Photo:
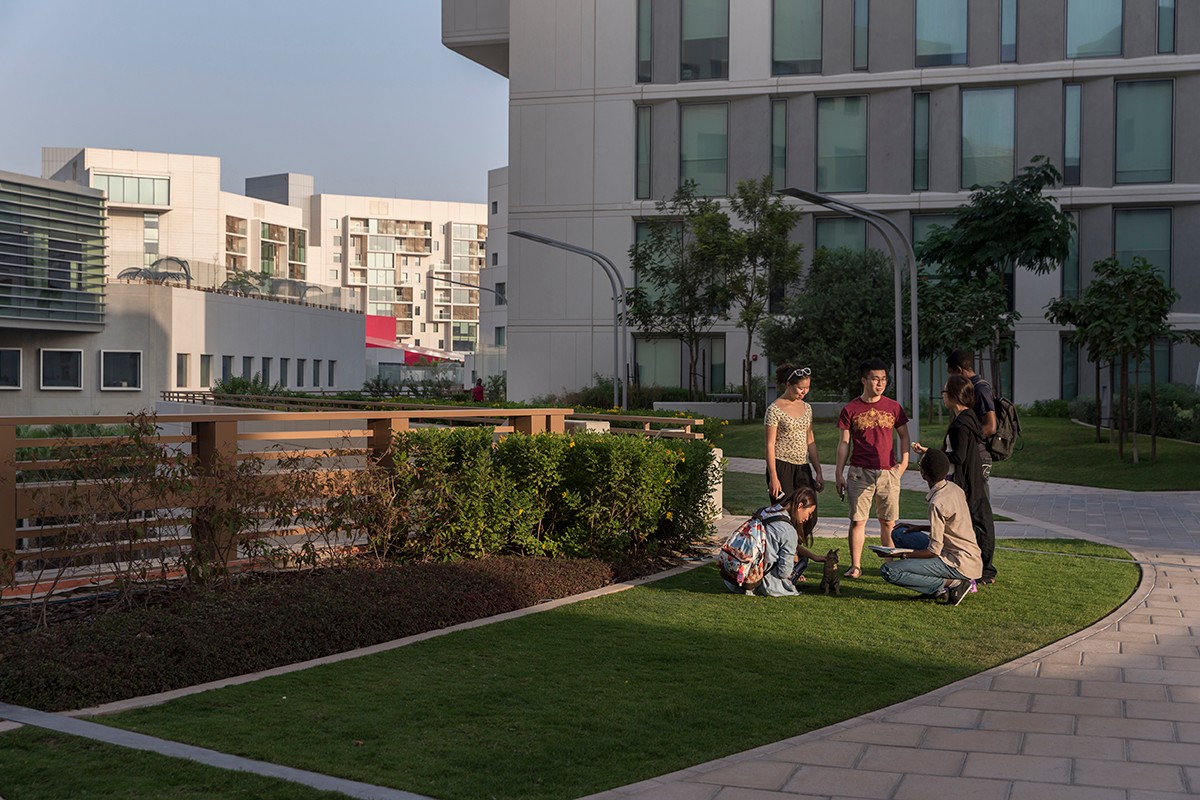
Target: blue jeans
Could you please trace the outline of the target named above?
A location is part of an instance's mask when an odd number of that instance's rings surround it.
[[[928,548],[930,538],[927,532],[913,530],[901,523],[894,526],[892,533],[893,544],[898,547],[914,550],[922,550]]]
[[[933,558],[897,560],[883,563],[880,568],[880,575],[889,583],[913,590],[925,595],[935,595],[944,588],[946,580],[969,580],[957,570],[947,564],[938,557]]]

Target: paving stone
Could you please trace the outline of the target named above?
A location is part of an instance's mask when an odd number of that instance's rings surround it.
[[[1080,716],[1076,724],[1076,734],[1081,735],[1110,736],[1125,739],[1143,739],[1157,741],[1173,741],[1175,737],[1175,725],[1172,721],[1152,719],[1136,719]]]
[[[1124,668],[1135,668],[1156,669],[1161,667],[1161,660],[1154,655],[1117,653],[1085,653],[1083,663],[1087,665],[1106,666],[1114,666]]]
[[[825,800],[823,796],[801,795],[764,790],[748,789],[736,787],[727,787],[720,790],[713,800]]]
[[[1028,733],[1024,737],[1020,753],[1024,755],[1097,758],[1122,760],[1125,756],[1125,741],[1118,738],[1094,736],[1058,734]]]
[[[1130,741],[1129,760],[1137,762],[1159,763],[1166,764],[1177,764],[1181,766],[1192,766],[1200,764],[1200,744],[1163,742]]]
[[[1188,656],[1180,657],[1167,656],[1163,658],[1163,665],[1165,669],[1172,671],[1200,673],[1200,659]]]
[[[1161,685],[1129,683],[1118,681],[1082,681],[1080,695],[1084,697],[1153,700],[1166,700],[1166,687]]]
[[[1042,663],[1038,673],[1040,677],[1051,678],[1059,678],[1080,681],[1116,681],[1121,679],[1121,668],[1112,666],[1085,665],[1072,665],[1053,663]]]
[[[1033,697],[1030,711],[1038,713],[1069,714],[1074,715],[1094,715],[1119,717],[1121,713],[1121,701],[1117,699],[1100,697],[1067,697],[1052,695],[1037,695]]]
[[[1200,704],[1160,702],[1155,701],[1125,700],[1126,717],[1137,719],[1147,719],[1170,720],[1184,722],[1200,722]]]
[[[815,740],[781,750],[772,754],[772,759],[797,764],[803,764],[846,767],[853,766],[866,746],[858,743],[823,740]]]
[[[1074,729],[1074,716],[1066,715],[1025,712],[985,711],[980,725],[981,729],[1026,732],[1072,733]]]
[[[976,728],[982,716],[982,711],[975,709],[940,707],[941,706],[913,705],[890,714],[885,718],[889,722],[952,728]]]
[[[1023,780],[1035,782],[1067,784],[1071,779],[1071,762],[1069,758],[985,753],[969,753],[961,774],[965,777],[975,777],[1005,779],[1018,777]]]
[[[1180,800],[1186,797],[1193,797],[1196,795],[1190,791],[1176,792],[1165,792],[1146,790],[1130,789],[1127,794],[1127,800]]]
[[[861,742],[868,744],[883,744],[899,746],[915,746],[922,740],[926,728],[919,725],[905,725],[890,723],[867,723],[843,730],[831,735],[831,739],[841,741]]]
[[[651,800],[713,800],[721,790],[721,786],[679,782],[660,783],[656,782],[645,782],[646,784],[657,783],[657,785],[646,785],[634,794],[624,794],[618,795],[611,793],[593,796],[587,800],[617,800],[617,798],[633,798]]]
[[[1196,743],[1200,743],[1200,723],[1189,723],[1181,722],[1176,725],[1178,735],[1178,739],[1183,742]]]
[[[1178,766],[1153,764],[1107,761],[1088,759],[1076,759],[1073,784],[1115,788],[1146,789],[1177,792],[1185,789],[1183,772]]]
[[[1027,677],[1004,675],[993,679],[991,685],[991,691],[1034,693],[1032,694],[1062,695],[1073,696],[1079,694],[1079,685],[1078,681],[1045,677]]]
[[[691,779],[695,782],[712,783],[736,787],[778,790],[782,788],[798,767],[795,763],[760,759],[752,759],[700,774]]]
[[[1160,642],[1155,644],[1135,643],[1130,643],[1122,647],[1122,652],[1132,654],[1148,654],[1167,657],[1173,657],[1194,658],[1200,655],[1200,648],[1195,645],[1177,644],[1169,644]]]
[[[1031,697],[1028,693],[1006,692],[993,692],[986,690],[980,690],[970,689],[957,691],[946,696],[942,699],[940,705],[950,707],[962,707],[989,710],[1018,711],[1028,710]]]
[[[1136,683],[1149,683],[1184,686],[1200,686],[1200,671],[1194,671],[1163,669],[1125,669],[1125,681]]]
[[[890,798],[902,776],[898,773],[890,772],[874,772],[862,770],[803,766],[793,777],[783,789],[787,792],[821,795],[831,795],[835,794],[859,798]]]
[[[954,798],[954,800],[1007,800],[1010,786],[1007,781],[962,777],[943,777],[906,774],[894,796],[894,800],[930,800],[930,798]]]
[[[1020,748],[1022,733],[1013,731],[971,730],[959,730],[940,728],[930,728],[921,747],[929,749],[1017,754]]]
[[[878,745],[869,746],[856,768],[862,770],[885,771],[904,773],[911,771],[932,775],[959,775],[966,757],[964,753],[944,750],[932,750],[925,747],[919,748],[903,748]]]
[[[1119,789],[1103,789],[1096,787],[1083,787],[1041,783],[1014,782],[1008,800],[1126,800],[1126,791]]]
[[[1169,699],[1174,702],[1181,703],[1200,703],[1200,687],[1190,686],[1171,686],[1165,688]]]

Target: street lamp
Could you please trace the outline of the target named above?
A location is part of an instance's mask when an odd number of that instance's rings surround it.
[[[622,409],[628,409],[628,387],[621,370],[621,362],[628,363],[628,329],[624,319],[620,312],[620,304],[624,303],[627,289],[620,273],[609,259],[600,253],[572,244],[529,232],[519,230],[509,232],[509,235],[543,244],[587,257],[599,265],[607,275],[612,286],[613,296],[614,367],[613,374],[613,406],[618,406],[618,384],[620,388],[620,397],[619,404]]]
[[[897,387],[897,398],[902,400],[902,382],[900,374],[903,360],[902,341],[902,314],[901,265],[897,256],[898,252],[903,254],[908,263],[910,279],[910,326],[912,371],[910,392],[913,415],[909,423],[910,440],[919,441],[919,362],[917,290],[917,264],[911,241],[892,220],[879,213],[855,204],[816,192],[793,188],[782,188],[778,193],[837,211],[862,220],[877,230],[883,237],[892,255],[894,264],[895,352]]]

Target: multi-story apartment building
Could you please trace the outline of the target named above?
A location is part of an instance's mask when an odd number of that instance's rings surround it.
[[[1094,260],[1145,255],[1181,294],[1172,321],[1193,325],[1200,310],[1200,274],[1189,257],[1200,249],[1200,162],[1190,150],[1200,133],[1200,4],[1161,0],[562,0],[443,0],[443,43],[510,79],[509,230],[524,229],[604,253],[624,268],[641,220],[688,178],[709,196],[727,196],[738,180],[772,174],[775,185],[817,190],[885,214],[917,241],[969,197],[971,186],[1009,179],[1036,155],[1046,155],[1064,174],[1064,185],[1052,193],[1079,224],[1073,256],[1052,274],[1013,276],[1014,306],[1021,314],[1006,385],[1018,402],[1070,396],[1092,385],[1091,366],[1043,316],[1047,300],[1085,287]],[[512,242],[507,266],[509,396],[520,398],[588,383],[613,362],[609,284],[584,260],[526,241]],[[794,233],[810,255],[818,246],[880,247],[884,243],[860,221],[811,207]],[[683,358],[678,344],[635,335],[633,372],[644,380],[682,385]],[[1157,352],[1161,375],[1191,383],[1200,358],[1196,347],[1180,346]],[[745,350],[739,330],[717,327],[711,347],[709,383],[723,379],[723,354]]]

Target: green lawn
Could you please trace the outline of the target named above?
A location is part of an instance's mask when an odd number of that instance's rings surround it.
[[[743,473],[727,471],[724,478],[724,507],[734,515],[749,515],[767,503],[765,476],[753,473]],[[848,520],[848,505],[844,499],[839,499],[833,486],[830,482],[818,497],[818,517],[824,519]],[[928,507],[924,493],[911,490],[901,490],[901,519],[920,522],[928,519]]]
[[[1107,431],[1103,431],[1103,443],[1095,443],[1094,429],[1057,418],[1022,417],[1023,447],[1010,460],[994,464],[992,474],[1001,477],[1130,490],[1200,490],[1200,445],[1159,439],[1157,463],[1150,463],[1150,437],[1139,436],[1140,464],[1132,464],[1131,446],[1126,445],[1125,461],[1118,461],[1116,444],[1108,444]],[[726,425],[721,445],[726,456],[763,458],[763,434],[761,421]],[[836,464],[837,427],[835,420],[817,420],[814,429],[822,464]],[[927,445],[939,445],[946,425],[922,420],[922,438]]]
[[[866,556],[864,579],[844,582],[842,598],[815,595],[815,569],[803,597],[785,600],[734,596],[725,591],[712,565],[644,587],[427,641],[391,652],[183,698],[165,705],[104,718],[103,722],[245,756],[405,789],[440,798],[571,798],[633,782],[809,731],[922,693],[1022,655],[1085,627],[1127,599],[1139,576],[1133,563],[1005,551],[997,554],[1001,584],[968,596],[960,608],[910,601],[911,594],[881,582],[875,556]],[[79,771],[78,746],[64,740],[57,748],[21,748],[19,770],[4,772],[6,800],[36,797],[47,774]],[[1084,542],[1008,540],[1003,546],[1126,557],[1123,551]],[[113,796],[143,797],[126,771],[139,756],[129,753],[109,762]],[[0,734],[0,760],[11,760],[12,744],[32,734]],[[730,724],[734,713],[744,714],[754,724]],[[740,713],[737,698],[749,694],[750,706]],[[818,550],[841,543],[830,539],[817,542]]]

